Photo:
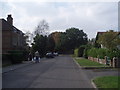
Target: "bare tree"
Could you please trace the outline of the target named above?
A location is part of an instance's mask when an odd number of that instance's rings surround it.
[[[48,33],[49,27],[48,23],[44,20],[43,20],[41,21],[40,21],[34,32],[35,36],[36,34],[43,35],[47,35]]]
[[[28,30],[25,34],[26,39],[26,43],[30,46],[31,46],[31,44],[33,41],[33,34],[29,31]]]

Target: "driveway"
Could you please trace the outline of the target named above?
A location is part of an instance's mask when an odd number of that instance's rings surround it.
[[[40,61],[42,62],[38,63],[29,65],[25,67],[22,67],[12,71],[5,73],[2,74],[2,78],[3,88],[93,88],[93,87],[89,78],[83,70],[79,68],[75,62],[73,61],[72,57],[68,56],[60,56],[50,59],[45,59]]]

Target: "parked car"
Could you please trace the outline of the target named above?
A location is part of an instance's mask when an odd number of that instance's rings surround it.
[[[50,52],[48,53],[46,53],[46,58],[54,58],[54,55]]]
[[[56,52],[53,53],[54,56],[58,56],[58,53]]]

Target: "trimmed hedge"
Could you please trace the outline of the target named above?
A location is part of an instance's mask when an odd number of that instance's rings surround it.
[[[87,51],[88,56],[90,56],[96,58],[97,58],[98,54],[97,53],[98,49],[96,48],[92,48]]]
[[[25,61],[27,57],[26,58],[26,53],[28,52],[25,51],[8,51],[9,54],[8,57],[11,61],[13,64],[20,63],[23,61]]]
[[[101,59],[102,59],[106,58],[104,57],[108,55],[105,54],[107,54],[106,49],[102,48],[99,48],[97,52],[97,57]]]
[[[74,54],[77,58],[79,55],[78,53],[79,49],[78,48],[74,50]]]
[[[80,46],[80,47],[75,49],[74,51],[74,55],[77,57],[82,57],[84,52],[85,47],[84,46]]]
[[[87,55],[92,57],[97,58],[104,59],[105,56],[107,56],[111,59],[114,57],[120,57],[120,50],[113,50],[113,51],[108,49],[102,48],[92,48],[88,50],[87,51]]]

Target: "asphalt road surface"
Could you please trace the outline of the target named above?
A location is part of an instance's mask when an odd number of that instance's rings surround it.
[[[50,59],[45,59],[40,61],[42,62],[34,64],[33,64],[23,67],[20,68],[13,71],[7,72],[8,73],[3,73],[2,78],[2,84],[3,88],[93,88],[93,86],[87,76],[77,65],[73,60],[72,57],[68,56],[60,56]]]

